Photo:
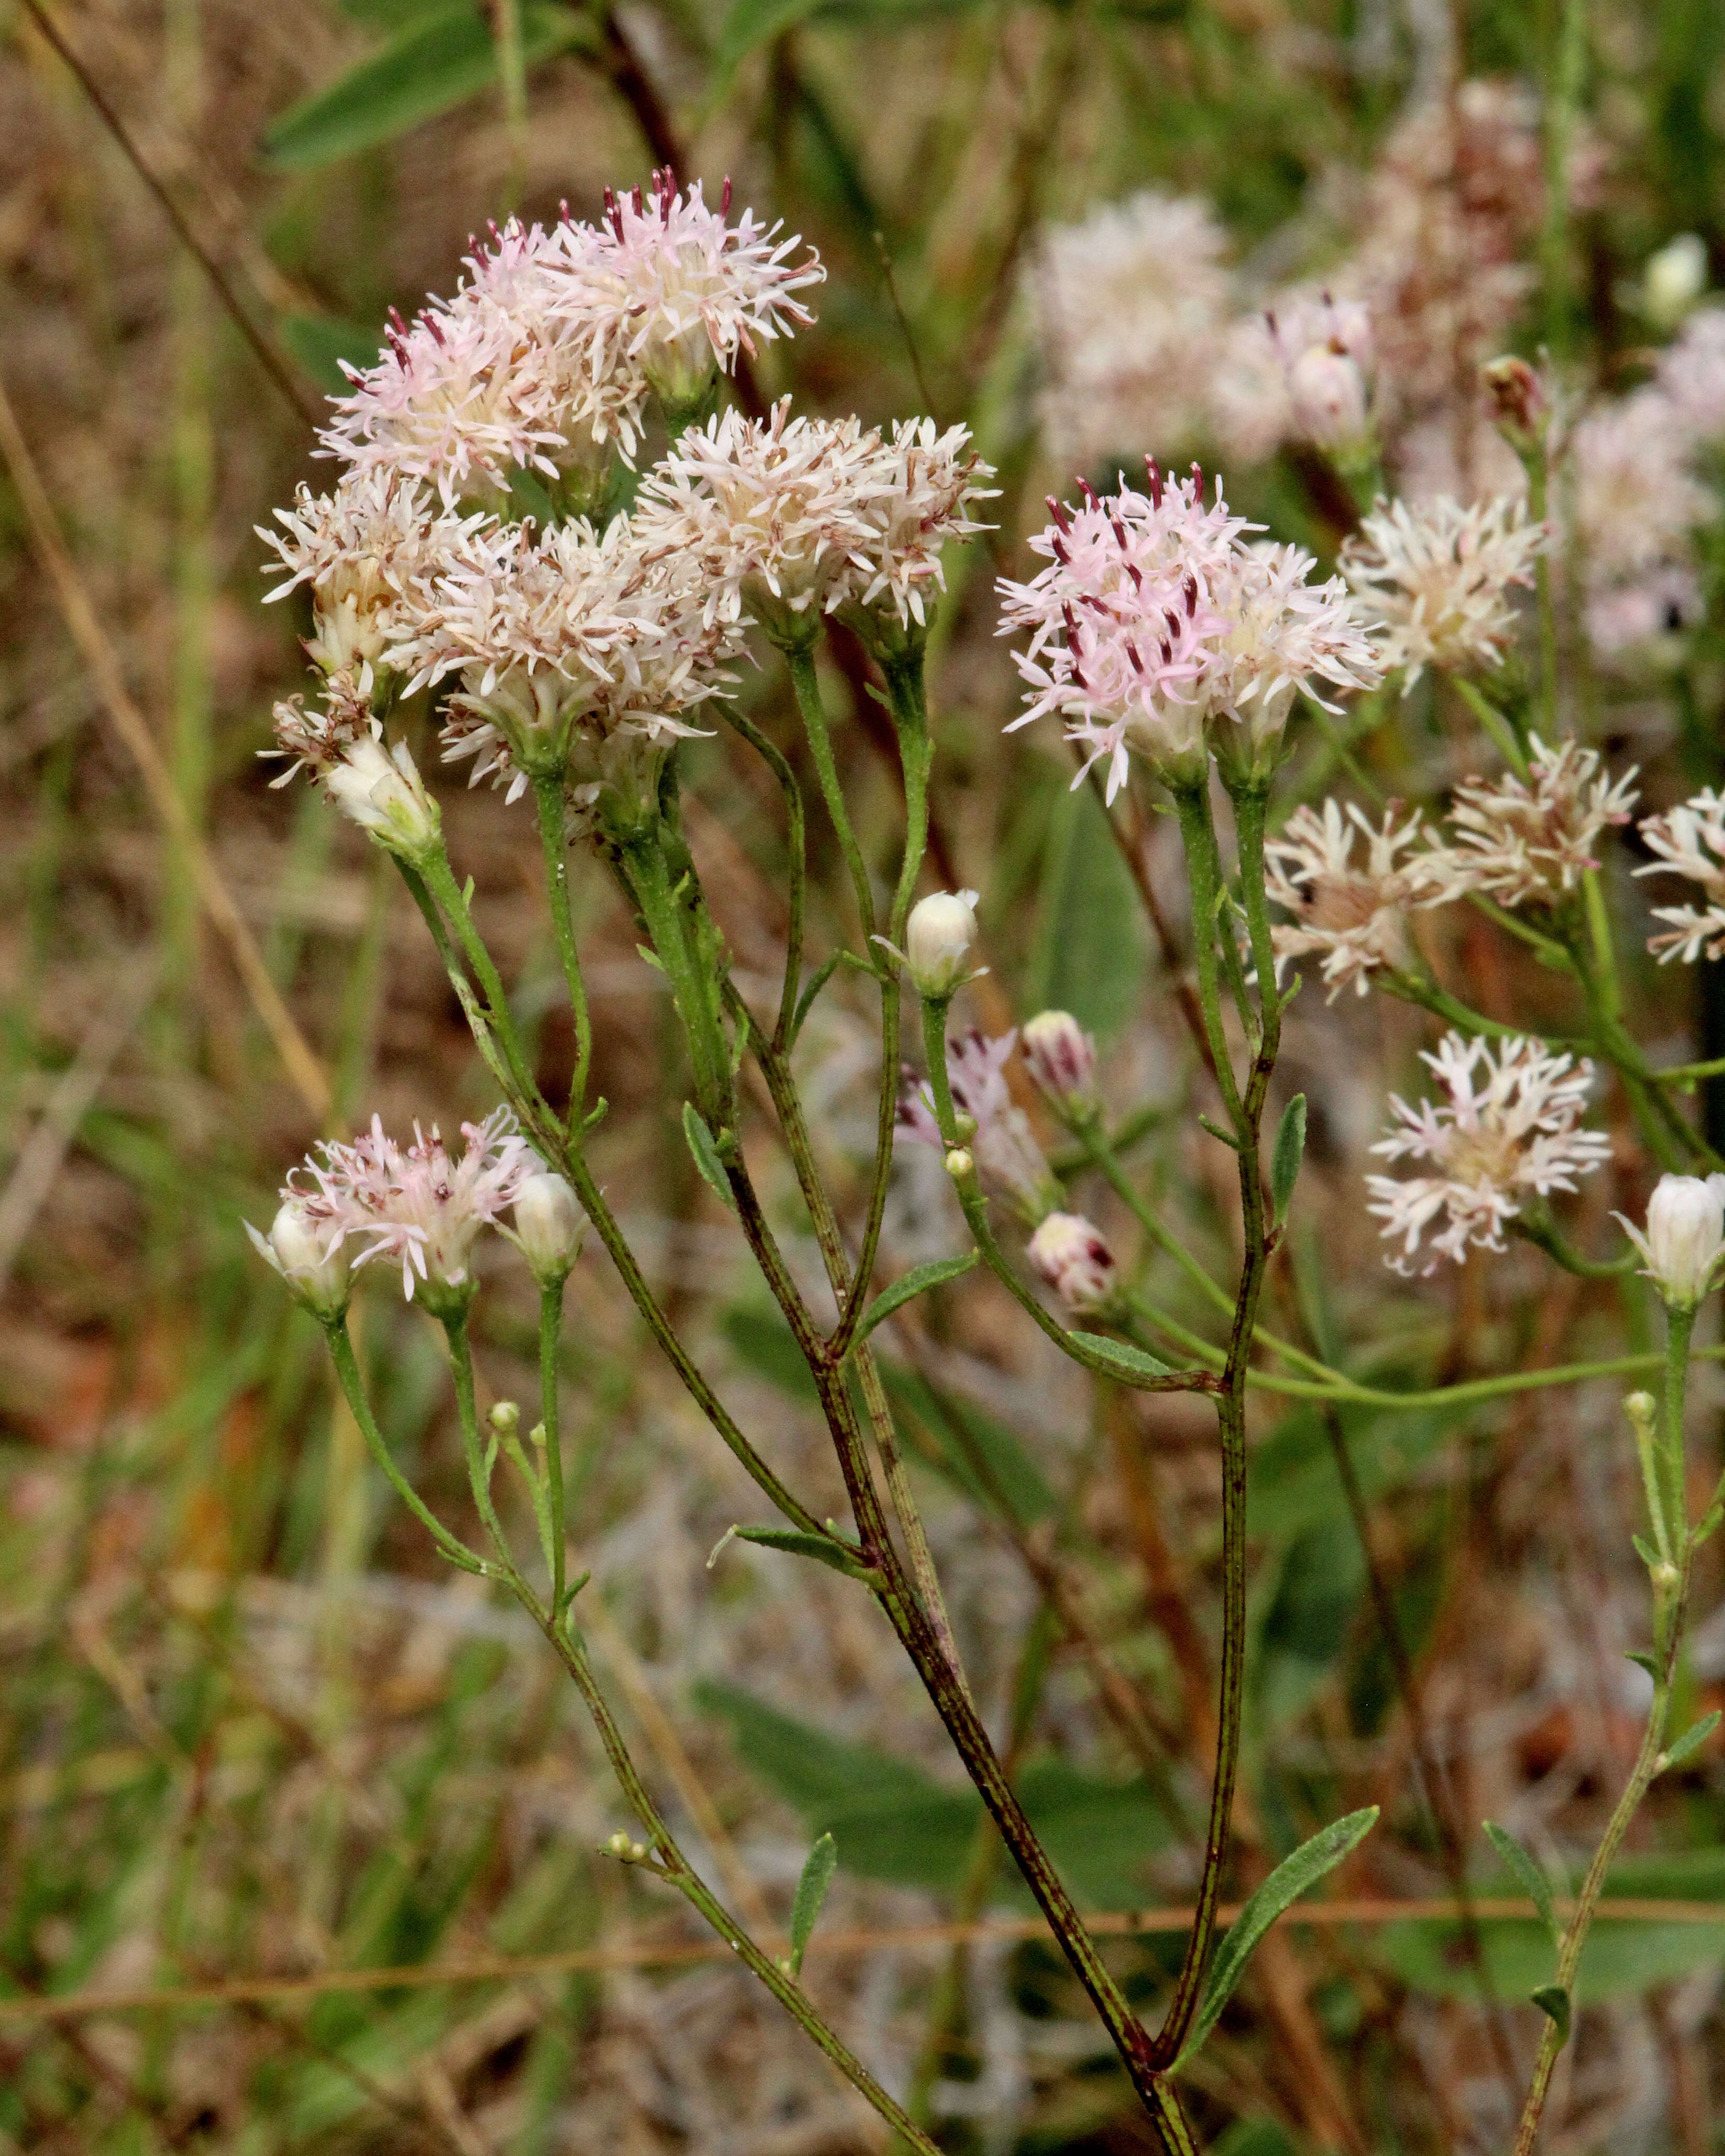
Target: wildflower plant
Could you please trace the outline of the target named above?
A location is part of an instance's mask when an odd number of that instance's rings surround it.
[[[668,1365],[778,1517],[741,1536],[844,1577],[894,1633],[1168,2151],[1198,2146],[1179,2090],[1258,1933],[1214,1954],[1234,1835],[1248,1646],[1246,1470],[1250,1393],[1395,1412],[1521,1390],[1525,1373],[1404,1394],[1365,1383],[1342,1350],[1301,1347],[1265,1322],[1272,1262],[1287,1239],[1306,1139],[1304,1098],[1272,1100],[1286,1014],[1310,961],[1331,993],[1384,992],[1443,1022],[1426,1100],[1394,1096],[1359,1206],[1380,1223],[1391,1266],[1425,1275],[1485,1262],[1514,1235],[1580,1278],[1624,1280],[1638,1255],[1669,1314],[1665,1399],[1629,1404],[1651,1509],[1654,1699],[1640,1760],[1563,1939],[1521,2146],[1537,2132],[1602,1870],[1661,1760],[1693,1557],[1722,1511],[1686,1512],[1681,1410],[1695,1312],[1719,1277],[1722,1174],[1678,1091],[1707,1068],[1658,1070],[1630,1032],[1604,880],[1608,849],[1630,834],[1636,774],[1579,739],[1555,679],[1545,413],[1521,377],[1493,376],[1535,493],[1367,507],[1332,573],[1231,510],[1220,475],[1167,471],[1153,442],[1106,492],[1082,480],[1028,543],[1036,567],[997,586],[1029,726],[1072,757],[1127,854],[1153,812],[1171,811],[1183,862],[1190,961],[1180,1000],[1209,1105],[1193,1136],[1230,1154],[1239,1262],[1218,1280],[1133,1179],[1096,1040],[1069,1012],[1043,1009],[990,1036],[953,1014],[985,971],[977,892],[925,889],[935,759],[926,665],[954,552],[986,527],[994,477],[963,428],[722,405],[738,362],[808,325],[820,265],[798,244],[662,173],[592,222],[494,229],[451,300],[433,301],[350,386],[321,447],[341,468],[326,495],[303,490],[266,537],[311,619],[311,690],[278,708],[275,753],[391,857],[418,905],[500,1100],[454,1153],[435,1131],[331,1141],[290,1178],[259,1252],[323,1327],[347,1402],[379,1467],[446,1558],[514,1594],[578,1686],[638,1824],[612,1851],[688,1899],[911,2148],[932,2150],[926,2127],[845,2046],[786,1962],[743,1926],[683,1851],[636,1767],[588,1658],[568,1555],[557,1378],[566,1295],[588,1236],[615,1270]],[[1035,1830],[971,1690],[871,1335],[883,1317],[978,1265],[1055,1350],[1105,1386],[1191,1398],[1215,1418],[1223,1589],[1215,1751],[1198,1837],[1194,1919],[1155,2025],[1114,1973]],[[654,1290],[593,1165],[594,1027],[571,885],[589,876],[619,890],[675,1011],[683,1126],[806,1363],[847,1494],[848,1521],[821,1517],[721,1399]],[[449,765],[502,788],[536,842],[576,1049],[567,1096],[547,1098],[402,724],[429,706]],[[1122,413],[1156,404],[1155,384],[1129,382],[1123,320],[1176,346],[1219,326],[1228,296],[1214,228],[1189,206],[1148,197],[1045,251],[1036,275],[1049,307],[1101,255],[1131,303],[1070,325],[1070,376]],[[761,761],[779,796],[788,855],[783,970],[764,1002],[734,966],[681,824],[685,743],[727,728]],[[350,1295],[381,1260],[444,1334],[481,1543],[465,1543],[410,1483],[382,1437],[347,1328]],[[1368,307],[1341,289],[1289,300],[1266,325],[1294,429],[1309,446],[1376,464],[1382,348]],[[858,1201],[843,1206],[792,1060],[803,1023],[840,967],[867,982],[879,1024],[875,1140]],[[1307,742],[1358,773],[1336,722],[1390,723],[1429,675],[1463,716],[1447,801],[1295,799],[1288,766]],[[886,890],[857,836],[815,660],[834,630],[861,639],[896,744],[905,807]],[[480,1422],[468,1327],[492,1233],[513,1243],[539,1287],[542,1400],[528,1445],[511,1410]],[[1469,913],[1520,939],[1566,986],[1574,1012],[1560,1036],[1476,1010],[1441,978],[1435,937]],[[743,665],[782,664],[855,906],[854,934],[837,950],[809,949],[808,809],[791,757],[734,697]],[[1662,960],[1725,948],[1725,810],[1711,791],[1642,822],[1643,874],[1687,877],[1706,906],[1659,908]],[[938,1152],[968,1241],[883,1289],[876,1277],[896,1141]],[[1633,1147],[1666,1171],[1626,1252],[1589,1258],[1554,1209]],[[791,1172],[826,1275],[823,1302],[793,1273],[742,1141],[752,1087]],[[1220,1322],[1219,1339],[1165,1312],[1070,1185],[1094,1174]],[[1271,1916],[1370,1829],[1363,1812],[1337,1822],[1269,1876],[1254,1907]],[[1693,414],[1717,394],[1715,343],[1695,327],[1660,397]],[[1187,236],[1183,285],[1138,278],[1142,249],[1165,230]],[[536,1548],[511,1536],[495,1488],[506,1466],[527,1492]],[[1594,492],[1618,484],[1615,453],[1578,438]],[[1164,405],[1198,400],[1202,372],[1159,385]],[[1611,1087],[1634,1129],[1602,1121]]]

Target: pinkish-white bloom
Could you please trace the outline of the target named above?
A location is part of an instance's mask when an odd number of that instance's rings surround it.
[[[1089,465],[1107,454],[1139,453],[1145,444],[1179,444],[1204,433],[1209,384],[1231,303],[1226,234],[1209,203],[1195,197],[1173,198],[1147,191],[1094,210],[1081,223],[1049,228],[1034,255],[1029,282],[1045,379],[1039,399],[1039,414],[1049,448],[1063,462]]]
[[[756,357],[762,344],[811,324],[814,316],[796,295],[823,281],[825,273],[814,251],[793,261],[799,238],[778,239],[781,225],[763,227],[747,209],[731,224],[728,179],[717,212],[707,207],[698,180],[681,192],[670,169],[655,172],[648,194],[638,187],[620,196],[606,189],[604,217],[597,228],[582,228],[571,251],[579,295],[574,307],[593,338],[600,369],[638,372],[672,411],[684,408],[704,396],[717,370],[733,371],[740,352]]]
[[[1067,720],[1067,737],[1089,751],[1084,767],[1106,758],[1110,801],[1127,778],[1131,751],[1144,755],[1163,777],[1188,781],[1204,767],[1209,722],[1224,716],[1238,721],[1245,737],[1244,761],[1271,762],[1296,691],[1318,694],[1315,683],[1356,689],[1380,679],[1381,668],[1342,584],[1311,585],[1312,558],[1294,547],[1250,547],[1242,536],[1252,528],[1229,513],[1218,480],[1214,504],[1204,505],[1199,475],[1172,483],[1147,459],[1148,488],[1099,499],[1086,488],[1081,509],[1050,501],[1055,521],[1028,543],[1050,563],[1027,583],[1001,580],[1002,631],[1029,628],[1029,648],[1014,655],[1029,691],[1018,726],[1052,711]]]
[[[1106,1311],[1114,1300],[1118,1281],[1118,1267],[1109,1245],[1099,1229],[1082,1216],[1057,1210],[1050,1212],[1039,1224],[1027,1245],[1027,1255],[1034,1270],[1053,1289],[1065,1307],[1076,1315],[1096,1315]]]
[[[957,987],[974,976],[971,961],[978,936],[974,890],[929,894],[911,907],[906,925],[905,962],[918,995],[925,998],[950,997]]]
[[[1576,525],[1590,594],[1688,560],[1693,531],[1715,514],[1714,498],[1696,477],[1691,466],[1697,438],[1677,403],[1657,381],[1590,410],[1574,428],[1570,447]]]
[[[286,759],[286,768],[270,782],[272,788],[285,787],[303,767],[316,778],[325,778],[357,742],[380,736],[381,726],[374,715],[372,700],[374,681],[368,663],[356,674],[347,670],[331,674],[321,685],[321,702],[308,711],[301,694],[277,702],[273,711],[275,747],[259,754]]]
[[[1014,1102],[1003,1071],[1018,1038],[1015,1031],[991,1040],[975,1030],[947,1042],[947,1078],[955,1111],[975,1122],[975,1134],[964,1140],[985,1188],[1008,1203],[1027,1224],[1034,1226],[1060,1203],[1060,1189],[1024,1111]],[[899,1126],[915,1141],[946,1151],[928,1082],[918,1085],[907,1070],[907,1086],[900,1103]]]
[[[1292,429],[1296,435],[1325,449],[1345,448],[1363,439],[1368,431],[1370,383],[1373,351],[1369,312],[1358,300],[1324,293],[1290,295],[1277,301],[1266,315],[1266,325],[1283,373]]]
[[[1435,1052],[1421,1054],[1446,1096],[1435,1106],[1425,1100],[1414,1107],[1392,1094],[1394,1124],[1371,1151],[1389,1160],[1429,1163],[1430,1172],[1403,1180],[1377,1174],[1368,1176],[1368,1213],[1384,1221],[1382,1233],[1402,1246],[1388,1261],[1399,1271],[1409,1272],[1427,1230],[1441,1220],[1422,1271],[1429,1275],[1444,1257],[1461,1264],[1470,1247],[1502,1250],[1504,1229],[1532,1198],[1576,1188],[1576,1177],[1595,1170],[1610,1154],[1609,1137],[1579,1127],[1593,1081],[1592,1063],[1549,1052],[1538,1040],[1514,1035],[1494,1043],[1450,1032]]]
[[[375,1115],[369,1132],[350,1143],[326,1141],[295,1174],[282,1194],[331,1251],[343,1248],[349,1236],[372,1239],[352,1260],[355,1268],[382,1256],[402,1263],[403,1294],[413,1300],[418,1281],[438,1290],[459,1290],[469,1283],[473,1249],[480,1231],[513,1204],[530,1178],[543,1173],[542,1164],[519,1132],[508,1110],[499,1108],[482,1125],[462,1124],[465,1151],[452,1160],[435,1127],[428,1138],[416,1122],[413,1144],[404,1147],[387,1136]]]
[[[1645,1261],[1642,1275],[1653,1280],[1662,1299],[1676,1310],[1693,1310],[1714,1284],[1725,1247],[1725,1175],[1716,1173],[1703,1178],[1668,1173],[1661,1177],[1649,1202],[1645,1234],[1620,1213],[1614,1215]]]
[[[1715,304],[1692,314],[1676,339],[1661,355],[1655,379],[1693,443],[1711,444],[1725,438],[1725,305]]]
[[[258,535],[274,549],[286,575],[267,595],[267,603],[282,600],[303,583],[313,595],[314,634],[305,647],[314,664],[326,675],[384,662],[392,637],[411,630],[425,582],[462,552],[483,519],[439,512],[423,485],[388,469],[374,466],[347,472],[331,494],[316,496],[302,483],[292,507],[274,511],[282,531],[257,526]]]
[[[1499,664],[1514,636],[1517,619],[1508,595],[1512,588],[1532,583],[1534,562],[1549,542],[1545,524],[1530,521],[1522,501],[1502,496],[1467,507],[1445,496],[1411,507],[1401,500],[1379,505],[1343,547],[1338,562],[1347,581],[1384,622],[1379,649],[1387,668],[1404,670],[1409,689],[1428,665],[1458,672]]]
[[[1509,773],[1491,781],[1472,777],[1456,787],[1450,814],[1455,844],[1435,847],[1422,859],[1421,868],[1446,898],[1479,892],[1512,909],[1525,905],[1558,906],[1579,887],[1584,874],[1599,866],[1596,847],[1604,829],[1626,823],[1638,796],[1634,767],[1613,782],[1598,752],[1570,738],[1553,750],[1535,735],[1530,738],[1527,780]]]
[[[1636,876],[1675,874],[1699,885],[1706,903],[1654,908],[1654,918],[1669,924],[1666,931],[1651,938],[1648,947],[1665,963],[1678,957],[1690,963],[1703,954],[1711,960],[1725,957],[1725,798],[1709,788],[1671,810],[1644,819],[1639,827],[1640,837],[1658,859],[1635,870]]]
[[[1705,598],[1696,568],[1686,563],[1659,564],[1630,581],[1607,583],[1589,593],[1583,613],[1589,644],[1602,660],[1638,665],[1678,655],[1681,641],[1705,619]]]
[[[1418,809],[1403,815],[1399,803],[1391,803],[1375,827],[1357,805],[1328,798],[1321,816],[1308,805],[1297,807],[1276,839],[1266,841],[1266,895],[1293,917],[1271,928],[1278,964],[1304,956],[1316,956],[1332,1002],[1349,984],[1363,997],[1374,972],[1406,969],[1414,957],[1409,932],[1409,911],[1437,897],[1425,868],[1425,856],[1414,849],[1422,824]],[[1356,838],[1365,839],[1363,862],[1353,859]]]
[[[564,1178],[548,1170],[529,1173],[520,1185],[513,1205],[514,1240],[541,1285],[558,1285],[567,1276],[578,1255],[589,1223],[572,1186]]]
[[[942,548],[984,528],[970,520],[969,507],[985,496],[989,469],[976,458],[963,427],[939,434],[930,420],[899,423],[890,441],[853,417],[838,420],[792,417],[785,398],[763,423],[731,410],[685,434],[642,488],[632,523],[649,562],[681,558],[700,576],[711,613],[737,623],[746,605],[781,639],[805,634],[814,617],[847,603],[889,606],[901,624],[926,622],[925,588],[942,583]]]
[[[1095,1040],[1068,1012],[1050,1009],[1040,1012],[1026,1022],[1020,1034],[1020,1049],[1029,1075],[1058,1116],[1065,1123],[1083,1122],[1095,1115],[1100,1105],[1096,1077],[1096,1055]]]

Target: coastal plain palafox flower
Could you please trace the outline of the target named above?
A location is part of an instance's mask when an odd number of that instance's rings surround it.
[[[1668,1173],[1661,1177],[1649,1201],[1645,1233],[1620,1213],[1614,1215],[1645,1261],[1642,1274],[1653,1281],[1661,1297],[1675,1308],[1693,1309],[1712,1286],[1725,1245],[1725,1174],[1714,1173],[1704,1178]]]
[[[352,1260],[355,1270],[377,1257],[401,1262],[404,1296],[413,1300],[417,1281],[440,1288],[459,1288],[469,1282],[473,1248],[480,1231],[515,1203],[529,1178],[545,1171],[506,1108],[498,1110],[480,1125],[463,1123],[464,1152],[453,1159],[434,1126],[428,1137],[416,1122],[413,1144],[404,1147],[388,1137],[375,1115],[369,1131],[352,1142],[326,1142],[297,1170],[282,1194],[334,1249],[345,1247],[349,1237],[371,1239]]]
[[[1096,1077],[1096,1051],[1094,1039],[1066,1011],[1050,1009],[1039,1013],[1026,1022],[1020,1031],[1020,1050],[1031,1077],[1057,1115],[1066,1122],[1093,1113],[1098,1105]]]
[[[1400,500],[1379,504],[1343,547],[1337,562],[1346,581],[1381,619],[1380,651],[1389,670],[1404,669],[1409,690],[1428,665],[1459,672],[1499,664],[1513,637],[1516,617],[1508,596],[1512,588],[1532,583],[1535,561],[1549,543],[1544,523],[1529,520],[1523,503],[1504,495],[1466,507],[1448,496],[1411,506]]]
[[[1445,898],[1481,892],[1511,909],[1530,904],[1556,906],[1579,888],[1584,874],[1600,865],[1594,850],[1604,830],[1626,823],[1637,798],[1635,767],[1613,781],[1599,752],[1571,738],[1552,748],[1536,735],[1529,738],[1527,779],[1509,773],[1491,781],[1471,778],[1456,788],[1450,814],[1455,832],[1454,845],[1433,847],[1421,865]]]
[[[390,852],[411,860],[437,846],[440,838],[441,819],[438,805],[426,788],[404,742],[389,747],[368,734],[353,741],[322,774],[326,790],[342,813]]]
[[[1384,1221],[1381,1233],[1402,1245],[1387,1260],[1399,1271],[1409,1271],[1427,1229],[1441,1221],[1422,1271],[1430,1274],[1444,1257],[1461,1264],[1470,1247],[1502,1250],[1504,1229],[1532,1197],[1574,1189],[1577,1176],[1594,1171],[1609,1154],[1609,1139],[1579,1126],[1593,1080],[1592,1063],[1551,1052],[1536,1040],[1514,1035],[1494,1043],[1452,1032],[1424,1060],[1439,1081],[1445,1097],[1436,1105],[1425,1100],[1415,1107],[1392,1094],[1393,1125],[1371,1151],[1384,1158],[1427,1163],[1430,1172],[1405,1180],[1375,1174],[1368,1177],[1368,1213]]]
[[[1105,1236],[1085,1217],[1055,1209],[1045,1217],[1029,1241],[1026,1254],[1034,1270],[1053,1289],[1065,1307],[1075,1314],[1096,1314],[1109,1306],[1117,1286],[1118,1266]]]
[[[1373,973],[1404,968],[1413,957],[1408,925],[1410,909],[1433,903],[1440,897],[1416,845],[1423,825],[1420,814],[1392,801],[1375,826],[1358,806],[1329,798],[1320,814],[1307,803],[1296,808],[1279,834],[1266,843],[1266,896],[1292,917],[1271,927],[1277,963],[1304,956],[1317,957],[1332,1002],[1348,986],[1363,997]],[[1358,839],[1364,839],[1364,859],[1356,861],[1353,850]]]
[[[305,1306],[326,1319],[339,1317],[349,1301],[352,1255],[344,1246],[345,1235],[340,1223],[308,1214],[305,1199],[290,1190],[285,1194],[266,1236],[248,1221],[243,1224],[254,1247]]]
[[[1669,924],[1666,931],[1651,938],[1648,947],[1665,963],[1677,957],[1692,964],[1702,954],[1712,960],[1725,955],[1725,798],[1708,788],[1671,810],[1644,819],[1638,828],[1641,838],[1657,859],[1633,871],[1638,876],[1677,874],[1700,886],[1706,904],[1655,907],[1654,918]]]

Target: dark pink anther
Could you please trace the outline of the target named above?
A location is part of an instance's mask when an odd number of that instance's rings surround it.
[[[732,197],[732,178],[727,172],[724,179],[721,191],[721,217],[728,217]]]
[[[1065,505],[1051,495],[1045,498],[1047,506],[1054,520],[1062,532],[1070,532],[1071,529],[1071,519],[1070,512]]]
[[[637,184],[631,191],[631,199],[635,215],[639,218],[644,216],[644,198],[642,188]]]
[[[1187,615],[1189,619],[1194,617],[1199,593],[1195,578],[1189,573],[1183,586]]]
[[[1153,508],[1159,511],[1162,504],[1163,483],[1158,465],[1153,455],[1147,455],[1145,460],[1149,488]]]
[[[1141,655],[1132,640],[1128,639],[1126,646],[1129,660],[1136,673],[1142,677],[1144,674],[1145,669]]]
[[[1132,582],[1135,593],[1142,593],[1143,582],[1142,571],[1135,562],[1128,560],[1125,565],[1127,574]]]
[[[1093,509],[1098,506],[1097,498],[1093,489],[1086,479],[1081,475],[1076,480],[1087,507]]]
[[[1128,536],[1122,521],[1117,514],[1111,518],[1111,526],[1118,545],[1124,552],[1128,547]]]
[[[624,240],[624,235],[620,208],[612,187],[607,186],[603,192],[603,206],[606,217],[611,226],[617,240],[620,243]]]
[[[1062,536],[1056,533],[1051,542],[1051,551],[1055,558],[1064,567],[1070,567],[1071,557]]]
[[[1173,655],[1171,646],[1166,640],[1161,644],[1161,653],[1164,666],[1172,665]]]

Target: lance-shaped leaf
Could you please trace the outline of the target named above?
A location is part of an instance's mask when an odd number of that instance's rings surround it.
[[[1541,1918],[1554,1942],[1561,1941],[1562,1931],[1556,1917],[1549,1881],[1533,1858],[1507,1830],[1489,1820],[1483,1823],[1484,1832],[1504,1863],[1532,1900]]]
[[[1658,1763],[1657,1771],[1663,1774],[1687,1760],[1703,1746],[1721,1722],[1721,1712],[1715,1710],[1694,1724],[1663,1753]]]
[[[1236,1988],[1252,1951],[1276,1920],[1292,1902],[1336,1866],[1362,1842],[1378,1819],[1378,1807],[1372,1806],[1351,1813],[1321,1830],[1278,1865],[1245,1906],[1217,1951],[1204,1996],[1184,2045],[1173,2063],[1176,2071],[1197,2053]]]
[[[774,1550],[809,1558],[850,1577],[866,1577],[860,1548],[836,1535],[826,1537],[793,1528],[737,1527],[734,1531],[737,1539]]]
[[[1096,1333],[1078,1331],[1067,1336],[1082,1342],[1082,1358],[1094,1366],[1105,1366],[1110,1374],[1117,1374],[1127,1382],[1169,1375],[1171,1366],[1134,1346]]]
[[[800,1876],[793,1905],[790,1924],[790,1969],[793,1976],[799,1976],[804,1953],[839,1862],[834,1835],[824,1832],[814,1844]]]
[[[1307,1101],[1302,1092],[1291,1098],[1281,1120],[1274,1145],[1271,1173],[1271,1193],[1276,1219],[1285,1219],[1302,1162],[1307,1127]]]
[[[928,1261],[911,1270],[880,1293],[869,1306],[859,1326],[855,1338],[860,1342],[887,1317],[927,1289],[961,1276],[976,1265],[981,1253],[974,1250],[961,1256]]]
[[[1568,1991],[1563,1985],[1553,1984],[1534,1991],[1531,1995],[1532,1999],[1556,2026],[1560,2045],[1567,2043],[1571,2026],[1571,2001]]]
[[[735,1211],[736,1202],[709,1127],[691,1101],[684,1101],[682,1121],[689,1150],[701,1178],[728,1209]]]

